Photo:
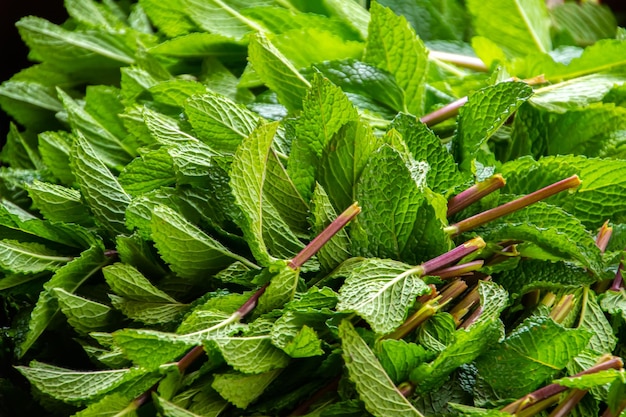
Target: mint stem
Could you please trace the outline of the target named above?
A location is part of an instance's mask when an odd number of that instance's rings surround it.
[[[567,316],[571,311],[574,305],[574,294],[568,294],[563,296],[553,308],[550,314],[550,318],[555,322],[560,324],[564,321]]]
[[[502,411],[514,414],[527,407],[540,401],[558,394],[567,390],[569,388],[553,383],[539,389],[517,400],[501,409]],[[623,366],[623,360],[619,357],[606,355],[601,358],[599,363],[574,375],[574,377],[590,374],[609,369],[613,369],[620,370]]]
[[[612,236],[613,228],[608,225],[608,219],[600,229],[596,238],[596,245],[602,253],[604,253],[611,237]]]
[[[339,376],[334,378],[331,382],[316,392],[308,399],[302,403],[293,411],[289,415],[289,417],[301,416],[308,413],[310,406],[316,402],[329,392],[337,390],[341,377]]]
[[[420,265],[421,272],[421,276],[430,275],[431,273],[458,261],[477,250],[484,248],[486,244],[481,237],[476,237],[437,257],[427,261]]]
[[[437,276],[442,280],[459,277],[468,274],[481,268],[484,264],[484,260],[476,260],[466,263],[452,266],[434,271],[429,275]]]
[[[564,417],[568,415],[570,411],[574,408],[587,393],[587,390],[573,389],[561,403],[550,413],[549,417]]]
[[[483,181],[477,183],[453,197],[449,199],[448,203],[447,218],[455,214],[479,200],[491,193],[503,187],[506,183],[505,179],[503,178],[501,174],[496,174]]]
[[[469,56],[438,51],[430,50],[429,53],[429,57],[445,62],[450,63],[460,67],[482,72],[487,72],[488,68],[481,59],[474,57]]]
[[[581,183],[579,176],[575,175],[550,185],[532,193],[489,210],[480,213],[449,226],[444,229],[448,234],[455,236],[468,231],[499,218],[512,213],[537,202],[543,200],[556,194],[579,186]]]
[[[351,221],[355,217],[360,213],[361,209],[356,202],[350,206],[334,220],[303,249],[290,261],[288,265],[291,269],[296,270],[299,268],[308,260],[319,251],[321,247],[325,244],[337,233]]]
[[[624,263],[620,262],[617,273],[616,274],[612,284],[609,290],[614,291],[621,291],[619,290],[623,288],[623,277],[622,272],[623,268],[623,264]]]
[[[460,108],[468,102],[468,98],[469,97],[465,96],[446,105],[436,110],[421,117],[420,121],[430,127],[440,123],[446,120],[457,116]]]
[[[464,316],[475,306],[480,303],[480,297],[478,291],[478,286],[475,286],[462,300],[449,311],[458,327],[461,323]]]

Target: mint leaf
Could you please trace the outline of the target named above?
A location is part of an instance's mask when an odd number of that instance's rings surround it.
[[[239,8],[243,2],[231,2],[227,3],[221,0],[197,1],[199,0],[180,0],[186,13],[197,26],[207,32],[214,33],[237,39],[241,38],[252,31],[263,31],[263,27],[253,20],[249,19],[240,13]]]
[[[341,230],[317,252],[317,257],[321,266],[326,270],[332,270],[345,260],[349,258],[351,245],[349,237],[345,230]],[[314,234],[318,234],[334,220],[338,214],[332,206],[331,202],[323,188],[317,185],[314,192],[311,203],[311,212],[313,219],[312,230]]]
[[[154,0],[140,0],[139,3],[142,7],[147,15],[157,28],[169,37],[174,38],[196,30],[196,26],[187,14],[184,12],[182,0],[172,0],[165,2]]]
[[[424,101],[425,83],[428,65],[428,51],[404,17],[395,15],[390,9],[381,6],[376,2],[371,5],[371,18],[368,29],[368,35],[365,56],[365,62],[370,63],[394,75],[398,85],[404,92],[404,111],[416,115],[422,115],[424,111]]]
[[[619,291],[608,291],[604,293],[599,296],[599,302],[602,309],[612,315],[616,315],[621,314],[622,319],[626,321],[626,292],[623,288]]]
[[[124,212],[131,199],[122,188],[117,180],[98,156],[95,150],[85,138],[78,136],[75,140],[71,153],[71,165],[72,171],[80,187],[83,195],[99,224],[106,230],[112,233],[123,233],[127,230],[124,225]]]
[[[421,345],[411,343],[401,340],[385,339],[378,343],[375,350],[376,355],[381,364],[392,381],[396,384],[403,382],[407,380],[411,371],[419,365],[427,360],[431,359],[433,355],[429,352]]]
[[[536,290],[545,290],[556,291],[560,289],[566,289],[573,290],[593,284],[596,280],[586,269],[566,262],[559,262],[545,261],[534,259],[520,261],[517,268],[510,270],[497,273],[497,282],[505,288],[510,293],[512,297],[518,297],[531,291]]]
[[[326,145],[320,161],[318,182],[329,192],[329,197],[337,211],[342,211],[356,200],[354,188],[372,153],[377,150],[381,142],[365,124],[356,122],[348,122],[340,128]]]
[[[608,369],[597,372],[579,376],[559,378],[552,382],[569,388],[584,389],[588,389],[607,384],[609,384],[618,379],[623,379],[623,372],[613,369]]]
[[[566,366],[569,361],[584,349],[589,340],[591,334],[585,330],[567,329],[557,324],[549,318],[528,318],[503,342],[476,361],[479,377],[484,383],[489,385],[498,398],[517,398],[531,392]],[[493,361],[494,356],[498,358],[497,362]]]
[[[91,225],[93,221],[87,208],[82,202],[80,193],[78,190],[35,180],[27,188],[29,195],[33,201],[33,204],[44,216],[48,220],[56,222],[71,222],[81,224],[87,226]]]
[[[383,417],[400,415],[407,416],[422,416],[401,393],[395,386],[378,361],[375,355],[356,331],[350,322],[343,320],[339,326],[339,333],[342,343],[343,357],[352,382],[356,385],[356,389],[369,412],[375,415]]]
[[[479,285],[480,302],[483,310],[478,319],[466,329],[461,328],[446,336],[451,339],[432,362],[423,364],[411,371],[410,379],[416,386],[417,392],[427,392],[442,386],[450,374],[460,366],[472,362],[482,354],[502,337],[502,324],[498,318],[507,303],[507,293],[495,283],[481,281]],[[453,319],[446,322],[453,324]]]
[[[412,270],[410,266],[396,261],[378,259],[367,259],[353,265],[347,276],[344,284],[339,291],[339,302],[337,306],[337,311],[353,311],[366,320],[375,332],[382,335],[392,332],[405,320],[408,310],[413,304],[417,296],[425,294],[430,291],[428,287],[422,280],[419,274]]]
[[[175,184],[176,178],[173,168],[173,161],[166,149],[161,148],[157,150],[148,152],[133,160],[123,169],[118,178],[119,183],[123,187],[124,191],[133,196],[140,195],[163,186],[169,186]]]
[[[92,332],[105,330],[111,326],[114,322],[114,315],[111,307],[105,305],[76,295],[59,288],[54,288],[50,291],[56,299],[62,312],[67,318],[69,324],[78,332],[84,334]]]
[[[0,267],[13,272],[26,273],[34,273],[46,270],[53,271],[58,269],[73,259],[72,257],[62,256],[41,244],[32,242],[22,242],[6,239],[0,240]]]
[[[587,288],[583,288],[583,298],[582,309],[577,329],[587,330],[591,335],[587,348],[599,353],[608,353],[613,352],[616,347],[617,341],[610,323],[605,316],[603,311],[598,303],[597,296]]]
[[[354,107],[344,93],[327,79],[319,75],[314,75],[312,84],[302,104],[302,114],[296,122],[296,136],[293,142],[287,170],[296,187],[306,200],[310,198],[317,174],[320,159],[324,150],[335,133],[348,121],[356,120],[358,115]]]
[[[412,166],[412,172],[400,154],[388,145],[384,145],[373,154],[365,167],[357,184],[356,201],[362,202],[363,211],[357,219],[357,225],[364,231],[352,237],[353,245],[359,248],[360,254],[384,258],[402,259],[414,264],[434,257],[450,249],[451,241],[443,231],[444,221],[443,209],[437,197],[423,188],[423,178],[414,178],[422,173],[418,171],[420,166]]]
[[[470,95],[467,104],[462,107],[459,112],[457,132],[454,143],[456,156],[464,170],[469,171],[473,158],[484,164],[491,162],[488,158],[480,155],[486,151],[482,149],[488,140],[532,94],[532,89],[524,83],[518,82],[502,82],[479,90]]]
[[[517,239],[533,243],[549,253],[561,258],[575,260],[591,270],[595,275],[602,276],[602,272],[600,252],[596,245],[593,237],[585,228],[579,220],[560,208],[542,202],[536,204],[506,216],[487,225],[480,229],[481,237],[489,239]]]
[[[115,388],[123,383],[136,378],[146,373],[143,369],[127,369],[87,372],[80,372],[32,361],[29,367],[23,366],[17,368],[25,377],[41,391],[58,399],[71,403],[78,403],[95,398]]]
[[[592,158],[571,155],[545,157],[536,161],[530,158],[523,158],[504,164],[501,171],[507,182],[506,191],[519,194],[523,194],[531,191],[575,173],[580,177],[582,184],[574,193],[554,196],[547,200],[550,204],[558,205],[568,212],[576,216],[581,222],[594,228],[607,219],[613,219],[617,222],[621,222],[625,215],[620,204],[620,195],[624,185],[622,173],[626,171],[626,165],[620,160]]]
[[[311,86],[309,82],[300,74],[294,66],[272,43],[263,33],[257,33],[251,39],[249,47],[249,60],[258,75],[269,88],[276,93],[281,103],[289,110],[294,111],[302,108],[302,101],[307,91]]]
[[[611,11],[607,6],[603,5],[589,3],[575,4],[564,3],[557,6],[550,10],[551,17],[553,18],[555,27],[560,31],[565,33],[571,37],[578,46],[591,45],[597,41],[604,38],[614,38],[617,30],[617,23]]]
[[[19,347],[18,355],[23,356],[29,349],[41,334],[49,325],[59,310],[57,302],[50,290],[55,288],[59,288],[72,293],[84,283],[89,278],[100,270],[108,261],[104,255],[101,247],[93,247],[83,252],[79,256],[59,269],[55,274],[44,286],[44,290],[40,293],[39,298],[32,312],[28,327],[28,332]]]
[[[237,371],[248,374],[258,374],[286,367],[289,361],[288,357],[284,352],[273,346],[269,335],[251,335],[249,336],[217,337],[212,339],[206,344],[211,347],[215,345],[224,358],[225,361]]]
[[[488,1],[468,0],[467,7],[473,18],[473,26],[477,35],[486,37],[501,47],[509,57],[524,56],[533,52],[548,52],[552,49],[550,33],[550,20],[545,3],[539,0],[526,0]]]
[[[225,97],[210,92],[202,95],[191,97],[185,104],[185,111],[196,134],[212,148],[219,152],[233,154],[242,140],[250,134],[259,124],[259,118],[243,106],[235,103]]]
[[[229,265],[239,258],[220,243],[189,222],[177,212],[167,206],[159,205],[153,209],[151,222],[152,228],[152,238],[162,257],[170,266],[174,272],[182,277],[194,279],[200,279],[208,274],[215,273]]]
[[[415,118],[408,115],[399,114],[393,121],[389,128],[396,130],[401,136],[415,161],[426,161],[429,167],[426,177],[426,184],[435,192],[447,195],[451,193],[455,186],[462,182],[462,177],[458,170],[457,165],[453,157],[441,143],[441,140],[424,124],[420,122]]]
[[[250,375],[239,373],[232,373],[216,374],[213,382],[211,386],[225,399],[240,409],[245,409],[262,394],[270,383],[279,376],[280,370],[275,370],[263,373]]]
[[[44,132],[39,135],[39,150],[43,162],[56,178],[58,178],[64,185],[69,185],[75,183],[75,178],[70,168],[69,156],[72,144],[74,139],[73,135],[67,132]]]

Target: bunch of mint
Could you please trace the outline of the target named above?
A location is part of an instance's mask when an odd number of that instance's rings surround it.
[[[61,26],[33,16],[16,24],[35,64],[0,84],[0,107],[15,120],[0,156],[0,291],[3,321],[0,355],[0,414],[71,416],[320,416],[626,416],[626,293],[621,271],[626,237],[626,34],[608,9],[592,2],[547,4],[542,0],[388,0],[365,2],[350,0],[64,0],[70,19]]]

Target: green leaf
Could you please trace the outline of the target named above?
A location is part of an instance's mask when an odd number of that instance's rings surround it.
[[[408,265],[396,261],[370,258],[356,263],[348,273],[344,283],[339,292],[340,296],[337,311],[353,311],[366,320],[377,334],[386,334],[391,332],[404,322],[409,308],[414,304],[417,296],[425,294],[430,291],[428,287],[416,272]]]
[[[432,359],[432,353],[428,352],[423,346],[401,340],[386,339],[379,342],[376,346],[376,355],[389,377],[396,385],[407,380],[411,371],[419,365],[427,360]]]
[[[486,351],[502,337],[503,331],[503,326],[498,316],[507,304],[507,293],[495,283],[482,280],[478,286],[482,311],[477,320],[466,329],[459,329],[447,335],[451,340],[432,362],[420,365],[411,372],[410,379],[416,386],[417,392],[425,393],[441,387],[446,381],[449,375],[460,366],[472,362]]]
[[[153,394],[153,398],[158,408],[163,416],[170,417],[202,417],[199,415],[187,410],[186,409],[166,400],[163,398]]]
[[[173,185],[176,181],[176,176],[173,167],[173,161],[167,149],[163,148],[162,148],[142,154],[140,157],[136,158],[124,167],[118,178],[119,183],[127,194],[134,196],[140,195],[163,186],[164,187]]]
[[[192,143],[197,144],[201,143],[197,138],[188,133],[183,130],[176,119],[170,117],[146,107],[141,110],[141,114],[147,128],[156,142],[165,145],[177,144],[181,142],[186,143]]]
[[[70,167],[69,157],[72,144],[74,139],[73,135],[67,132],[44,132],[39,134],[39,150],[42,159],[47,168],[51,171],[53,175],[66,185],[70,185],[74,183],[75,179]]]
[[[139,3],[155,26],[169,38],[174,38],[196,30],[196,26],[185,12],[183,8],[182,0],[172,0],[165,2],[154,0],[140,0]]]
[[[295,185],[306,201],[309,199],[314,188],[319,164],[323,151],[337,131],[346,123],[350,121],[357,121],[358,113],[341,89],[333,84],[327,79],[319,75],[314,75],[311,86],[302,104],[303,108],[302,113],[295,126],[296,134],[287,166],[287,170]]]
[[[376,102],[396,111],[401,111],[404,107],[404,92],[397,84],[394,76],[387,72],[373,65],[354,59],[341,59],[341,60],[318,62],[314,63],[311,70],[311,79],[316,72],[320,72],[334,84],[340,87],[344,92],[356,94],[370,98]],[[308,76],[309,71],[303,69],[303,73]]]
[[[83,69],[117,68],[125,64],[132,64],[134,60],[134,52],[124,41],[124,37],[103,31],[93,32],[70,31],[41,18],[31,16],[21,18],[16,25],[24,42],[28,45],[31,51],[31,56],[37,60],[52,63],[58,67],[74,70]]]
[[[63,256],[41,244],[32,242],[22,242],[6,239],[0,240],[0,267],[6,270],[21,273],[37,273],[45,270],[54,271],[58,269],[73,259],[71,257]]]
[[[109,297],[114,308],[119,311],[127,317],[133,320],[141,322],[147,325],[162,325],[167,323],[178,322],[189,306],[174,302],[151,302],[130,300],[123,297],[119,297],[109,293]]]
[[[616,19],[611,10],[605,5],[590,3],[583,3],[579,4],[569,3],[563,3],[551,9],[550,13],[557,30],[564,32],[572,38],[577,45],[582,46],[592,45],[597,41],[604,38],[615,38],[617,27]]]
[[[95,246],[85,251],[81,255],[57,270],[55,274],[44,286],[45,291],[41,292],[38,300],[32,312],[28,327],[28,332],[25,338],[20,345],[17,353],[20,357],[24,355],[48,326],[59,311],[58,303],[50,291],[55,288],[59,288],[72,293],[83,284],[86,280],[99,271],[108,261],[103,252],[102,248]]]
[[[355,200],[361,202],[362,212],[356,220],[357,225],[360,229],[358,235],[354,230],[352,238],[353,247],[359,248],[357,254],[400,260],[414,264],[435,257],[451,248],[451,240],[443,231],[445,216],[444,202],[439,197],[423,187],[425,173],[419,169],[428,169],[424,163],[413,164],[409,167],[397,150],[385,144],[371,156],[358,181]]]
[[[92,27],[101,27],[110,30],[120,27],[124,22],[110,10],[103,6],[92,0],[83,1],[73,0],[69,0],[65,2],[65,6],[69,15],[74,19],[84,25]]]
[[[617,340],[610,322],[607,319],[597,300],[595,293],[588,288],[583,288],[583,300],[582,309],[577,329],[587,330],[591,335],[587,348],[599,353],[604,353],[609,354],[615,350],[617,344]]]
[[[96,398],[124,383],[145,374],[146,370],[136,369],[125,369],[87,372],[71,370],[50,365],[35,361],[32,361],[28,367],[22,366],[16,367],[29,381],[41,391],[58,399],[66,402],[79,404],[85,401]]]
[[[35,180],[27,187],[28,193],[33,201],[33,205],[43,214],[46,219],[55,222],[65,222],[82,224],[89,227],[93,222],[89,212],[82,202],[80,192],[74,189]]]
[[[269,269],[269,273],[272,274],[269,285],[263,294],[259,299],[256,311],[261,313],[265,312],[269,312],[274,309],[280,308],[293,299],[298,285],[299,277],[299,270],[293,270],[283,263],[281,266],[280,261],[273,265]]]
[[[161,256],[179,276],[186,278],[199,279],[223,269],[240,258],[220,243],[189,222],[180,214],[174,210],[164,205],[159,205],[153,209],[151,222],[152,228],[152,237]]]
[[[158,55],[187,58],[206,58],[207,56],[220,57],[226,60],[235,60],[239,58],[245,58],[246,54],[246,45],[244,41],[240,40],[236,40],[219,34],[195,32],[173,38],[155,46],[150,49],[151,53]]]
[[[390,129],[394,129],[401,134],[402,138],[415,161],[426,161],[429,167],[426,177],[426,183],[434,192],[441,193],[445,195],[449,195],[455,187],[462,182],[462,177],[458,170],[454,159],[447,149],[442,145],[441,141],[427,126],[411,116],[403,114],[398,114],[390,126]]]
[[[587,390],[599,386],[611,383],[617,379],[624,379],[624,370],[608,369],[593,373],[579,376],[566,377],[557,379],[552,382],[566,387]]]
[[[505,288],[510,293],[512,297],[517,298],[533,290],[548,290],[553,291],[564,290],[573,290],[593,284],[597,279],[590,275],[586,269],[566,262],[556,262],[533,259],[525,259],[514,269],[503,271],[497,274],[497,282]]]
[[[551,378],[567,365],[569,361],[584,349],[588,342],[591,334],[585,330],[567,329],[557,324],[549,318],[541,317],[534,317],[526,320],[502,342],[479,358],[475,363],[481,380],[490,387],[498,398],[516,398],[524,395],[532,391]]]
[[[489,161],[484,157],[480,156],[481,149],[487,141],[532,94],[532,89],[527,84],[520,82],[502,82],[477,91],[469,96],[467,104],[460,108],[457,126],[457,132],[454,144],[457,158],[464,170],[469,171],[472,160],[476,158],[480,162],[484,164]]]
[[[176,303],[175,299],[156,287],[142,274],[133,266],[122,263],[117,263],[103,268],[103,273],[107,283],[116,294],[131,300],[151,302],[159,302]]]
[[[272,329],[272,344],[277,345],[275,333],[280,333],[279,337],[289,339],[287,343],[279,347],[288,355],[293,358],[301,358],[313,356],[323,355],[324,351],[322,347],[322,341],[318,336],[314,329],[306,325],[303,325],[297,329],[289,327],[289,324],[283,327],[284,322],[280,324],[277,320]],[[287,336],[283,332],[288,332]]]
[[[396,14],[404,16],[422,40],[463,40],[467,28],[466,13],[461,3],[457,0],[439,0],[435,1],[427,0],[382,0],[378,3],[393,10]]]
[[[235,39],[239,39],[253,31],[264,31],[263,27],[253,20],[249,19],[240,13],[239,8],[247,4],[241,1],[234,1],[225,2],[221,0],[197,1],[199,0],[180,0],[185,11],[198,27],[207,32],[214,33]]]
[[[323,246],[319,250],[316,255],[319,262],[324,270],[331,270],[337,267],[342,262],[350,257],[350,249],[351,245],[349,237],[346,230],[342,229]],[[318,184],[314,191],[311,203],[311,213],[313,217],[312,231],[315,236],[320,233],[339,215],[333,207],[324,189]]]
[[[220,374],[215,374],[214,380],[211,386],[225,399],[240,409],[245,409],[260,396],[261,396],[270,383],[276,379],[282,370],[278,369],[259,374],[226,373]]]
[[[616,315],[621,314],[622,319],[626,322],[626,290],[622,289],[618,291],[607,291],[599,296],[599,302],[602,309],[608,313],[612,315]]]
[[[549,198],[546,202],[562,207],[566,211],[574,215],[584,224],[592,228],[596,228],[607,219],[611,219],[617,223],[621,223],[626,217],[626,210],[621,202],[621,196],[626,188],[626,163],[620,160],[589,158],[582,156],[564,155],[558,156],[545,157],[536,161],[528,157],[509,162],[503,165],[501,171],[507,181],[506,192],[523,194],[531,192],[574,174],[578,175],[583,183],[572,193],[562,193]]]
[[[307,220],[309,209],[308,205],[302,198],[277,155],[276,151],[272,149],[268,154],[266,176],[263,186],[263,191],[268,200],[276,210],[291,230],[301,236],[308,236],[309,232],[309,226]]]
[[[473,26],[477,35],[485,37],[499,45],[510,57],[523,56],[535,52],[548,52],[552,49],[550,33],[550,20],[545,2],[538,0],[513,0],[499,1],[491,0],[485,1],[469,0],[466,5],[473,18]]]
[[[123,234],[126,230],[124,223],[124,212],[131,199],[122,188],[116,178],[105,165],[89,142],[84,138],[78,135],[71,150],[71,168],[81,189],[82,194],[94,215],[98,223],[108,231],[115,234]]]
[[[11,122],[5,144],[0,155],[0,159],[14,168],[34,169],[43,170],[44,166],[33,142],[34,137],[30,135],[26,136],[26,131],[24,134],[20,133],[15,125]]]
[[[240,226],[254,256],[261,265],[269,265],[274,255],[289,257],[294,255],[301,245],[273,207],[265,197],[263,191],[267,173],[268,161],[271,151],[271,144],[276,133],[277,123],[269,123],[258,127],[241,145],[237,150],[230,172],[231,179],[230,183],[237,205],[241,208],[244,217],[243,222]],[[274,249],[274,253],[270,254],[267,246]]]
[[[110,168],[119,170],[124,165],[135,155],[134,150],[130,149],[121,142],[121,140],[112,133],[74,100],[63,91],[59,89],[58,94],[68,114],[68,118],[75,134],[79,131],[92,147],[97,157],[105,163]]]
[[[261,374],[269,371],[286,367],[289,361],[289,357],[284,352],[273,346],[269,335],[252,335],[250,336],[243,336],[221,337],[213,338],[207,343],[209,347],[216,346],[224,358],[225,361],[237,371],[247,374]]]
[[[354,30],[360,34],[361,38],[365,40],[367,38],[368,28],[368,24],[370,20],[370,15],[365,8],[355,2],[347,2],[339,0],[323,0],[324,7],[329,10],[331,15],[339,18]]]
[[[608,71],[621,71],[626,64],[626,60],[623,55],[626,50],[626,46],[622,40],[612,39],[603,39],[588,47],[578,56],[575,57],[566,63],[556,61],[549,54],[532,54],[522,59],[515,60],[509,71],[520,77],[529,76],[535,76],[541,72],[547,81],[556,82],[596,73]]]
[[[92,403],[86,408],[73,415],[73,417],[137,417],[138,415],[135,408],[129,406],[133,398],[129,398],[119,393],[113,393],[104,397],[99,401]]]
[[[356,386],[357,391],[367,410],[373,414],[380,417],[403,416],[422,416],[400,392],[386,373],[374,354],[357,332],[349,321],[343,320],[339,326],[339,335],[342,341],[343,357],[351,380]]]
[[[260,123],[259,117],[241,105],[235,103],[223,96],[212,93],[208,93],[201,95],[196,95],[187,100],[185,104],[185,111],[195,132],[198,137],[216,151],[228,154],[233,154],[244,138],[251,134]]]
[[[421,40],[417,36],[405,17],[396,15],[393,11],[374,2],[370,8],[371,18],[368,29],[368,35],[365,56],[365,62],[370,63],[392,74],[395,78],[398,85],[404,92],[404,111],[418,116],[423,114],[425,109],[424,99],[428,64],[428,51]]]
[[[380,147],[381,141],[375,137],[372,130],[366,124],[357,122],[348,122],[339,129],[333,136],[326,146],[320,160],[318,182],[328,191],[328,195],[336,210],[341,212],[356,200],[354,188],[371,155]]]
[[[600,277],[603,270],[600,251],[595,244],[594,238],[577,218],[558,207],[543,202],[539,202],[535,204],[496,220],[477,230],[484,239],[489,240],[514,239],[533,243],[554,256],[567,260],[576,260]]]
[[[261,79],[270,89],[276,93],[281,103],[289,110],[294,111],[302,109],[302,101],[305,96],[306,92],[311,86],[309,82],[300,74],[294,66],[271,42],[263,33],[257,33],[251,38],[249,48],[249,61]]]
[[[59,288],[52,288],[51,293],[56,299],[62,312],[67,318],[69,324],[80,334],[87,334],[91,332],[105,330],[113,324],[114,315],[112,310],[109,306],[81,297]]]

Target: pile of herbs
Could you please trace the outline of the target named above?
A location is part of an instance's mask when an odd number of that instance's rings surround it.
[[[608,9],[591,2],[545,2],[541,0],[381,0],[368,5],[349,0],[155,0],[123,1],[65,0],[70,19],[60,26],[31,15],[16,24],[35,64],[0,85],[0,105],[13,119],[0,167],[0,288],[3,323],[0,356],[0,414],[83,416],[368,416],[476,415],[625,416],[626,294],[620,268],[626,243],[626,37]]]

